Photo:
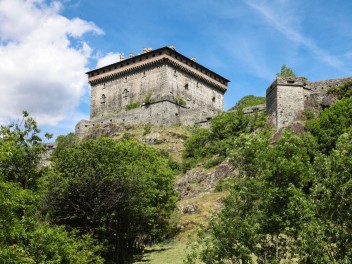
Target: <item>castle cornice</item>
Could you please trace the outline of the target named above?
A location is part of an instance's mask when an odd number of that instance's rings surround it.
[[[202,80],[215,86],[220,90],[226,92],[228,80],[190,59],[170,48],[166,47],[142,54],[116,63],[97,69],[87,72],[88,76],[88,82],[92,85],[123,75],[143,70],[145,68],[158,65],[164,63],[172,65]]]

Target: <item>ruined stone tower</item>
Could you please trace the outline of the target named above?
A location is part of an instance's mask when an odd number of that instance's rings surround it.
[[[90,121],[82,120],[76,126],[76,134],[82,138],[92,127],[109,123],[134,124],[172,125],[177,124],[188,125],[205,122],[215,115],[223,111],[224,105],[224,94],[227,89],[228,80],[203,66],[179,53],[172,47],[165,47],[155,50],[145,49],[143,54],[136,56],[131,55],[128,59],[88,72],[88,80],[91,86]]]
[[[343,78],[311,82],[303,77],[277,77],[271,85],[266,89],[266,110],[269,116],[270,120],[277,130],[288,125],[297,120],[302,116],[303,111],[308,110],[321,109],[330,106],[337,98],[332,98],[328,93],[329,89],[347,81],[351,81],[352,77]]]
[[[305,101],[308,97],[310,92],[306,84],[306,80],[303,78],[292,77],[288,78],[278,77],[269,87],[266,91],[266,104],[267,112],[270,117],[271,121],[275,126],[278,129],[288,125],[293,121],[296,120],[298,115],[301,114],[304,109]]]

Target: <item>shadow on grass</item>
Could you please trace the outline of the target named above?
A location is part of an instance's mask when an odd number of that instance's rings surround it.
[[[159,253],[172,249],[172,247],[160,247],[162,248],[157,248],[145,249],[144,252],[136,255],[134,255],[132,259],[126,262],[127,264],[140,263],[150,263],[151,260],[150,259],[148,256],[148,254],[155,253]]]

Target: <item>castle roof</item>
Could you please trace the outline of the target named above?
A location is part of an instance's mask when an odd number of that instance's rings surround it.
[[[123,75],[127,75],[143,69],[143,68],[165,63],[169,64],[196,77],[205,82],[212,84],[220,90],[224,92],[227,90],[227,85],[230,81],[218,74],[190,59],[171,48],[167,47],[163,47],[158,49],[146,52],[142,54],[128,58],[124,60],[87,72],[88,76],[88,80],[90,84],[94,84],[106,81],[113,78]]]

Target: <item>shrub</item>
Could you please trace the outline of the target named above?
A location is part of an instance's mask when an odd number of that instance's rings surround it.
[[[176,98],[176,103],[182,106],[185,106],[186,104],[186,102],[182,97],[178,96]]]
[[[133,102],[129,104],[128,104],[125,109],[126,109],[126,111],[133,109],[138,108],[140,107],[140,103],[138,102]]]
[[[152,92],[148,92],[145,97],[143,102],[146,104],[148,104],[152,103],[152,99],[151,98],[152,96]]]

